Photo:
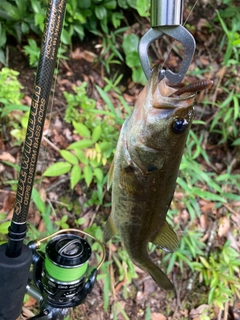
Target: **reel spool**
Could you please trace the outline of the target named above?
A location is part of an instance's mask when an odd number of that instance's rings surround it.
[[[33,253],[33,281],[36,287],[28,285],[28,293],[38,300],[41,304],[44,300],[44,305],[48,305],[55,308],[70,308],[79,305],[91,291],[95,283],[98,269],[100,268],[105,259],[105,247],[101,242],[91,235],[82,231],[75,229],[67,229],[56,232],[52,235],[35,242],[30,242],[29,246]],[[92,238],[101,245],[102,251],[102,259],[98,265],[91,273],[87,280],[86,274],[89,268],[88,264],[92,251],[88,242],[82,237],[76,234],[77,233]],[[43,243],[50,239],[45,248],[45,253],[39,250]]]

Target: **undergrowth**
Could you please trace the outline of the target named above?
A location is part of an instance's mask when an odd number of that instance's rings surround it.
[[[220,12],[215,16],[225,33],[220,47],[225,49],[222,65],[227,68],[227,86],[221,86],[223,95],[213,103],[206,99],[202,104],[211,108],[212,112],[210,120],[200,116],[194,122],[187,141],[180,168],[180,174],[178,178],[176,192],[180,197],[175,197],[167,218],[181,238],[177,252],[164,254],[151,244],[148,248],[152,254],[156,253],[167,273],[171,278],[177,268],[181,274],[195,280],[195,286],[203,285],[207,288],[203,299],[213,311],[214,307],[223,309],[226,302],[233,302],[235,297],[240,297],[239,275],[240,271],[239,254],[224,237],[221,245],[216,244],[217,228],[197,230],[203,213],[202,203],[209,205],[211,220],[220,225],[220,217],[230,217],[235,204],[239,200],[240,186],[240,175],[233,170],[240,144],[239,131],[240,124],[239,103],[239,77],[234,68],[239,65],[240,29],[239,10],[234,11],[230,9]],[[96,88],[103,105],[101,110],[96,110],[96,102],[86,95],[86,83],[74,87],[74,93],[64,92],[67,105],[65,116],[65,121],[72,126],[76,140],[65,149],[59,151],[59,161],[49,165],[43,176],[48,177],[69,176],[70,180],[69,187],[73,190],[79,185],[85,185],[89,191],[84,207],[109,206],[105,199],[106,186],[109,167],[112,161],[119,133],[119,128],[132,110],[124,100],[118,87],[122,75],[116,75],[105,80],[106,88]],[[11,146],[21,146],[24,140],[29,108],[21,104],[21,85],[17,79],[17,72],[4,67],[0,73],[0,102],[1,136],[3,141],[10,140]],[[108,33],[108,19],[118,29],[123,14],[111,10],[116,8],[116,2],[102,1],[93,2],[90,7],[85,7],[82,16],[75,14],[76,6],[83,5],[71,0],[67,8],[67,17],[63,37],[64,43],[69,44],[72,36],[76,33],[83,39],[86,26],[91,26],[91,30],[96,33],[96,18],[101,20],[101,37]],[[123,296],[126,300],[130,295],[128,287],[137,276],[136,272],[125,251],[119,244],[119,237],[113,243],[119,249],[111,253],[109,260],[104,263],[97,279],[103,283],[104,310],[108,312],[110,296],[117,281],[123,282]],[[60,203],[66,206],[65,215],[58,217],[55,211],[59,207],[43,200],[36,186],[32,195],[35,206],[44,222],[47,235],[59,229],[69,227],[69,213],[75,212],[73,225],[81,228],[85,222],[82,208],[73,203],[69,204],[67,198]],[[41,30],[43,25],[42,10],[37,2],[31,0],[31,5],[36,15],[29,20],[25,20],[27,9],[23,0],[21,10],[25,10],[21,24],[17,22],[14,29],[12,24],[0,19],[1,48],[5,45],[6,34],[12,34],[20,40],[22,35],[30,30],[38,32],[36,26]],[[136,50],[138,39],[135,35],[126,35],[122,42],[127,64],[133,69],[133,80],[137,81],[142,76],[140,66],[136,58]],[[232,154],[232,158],[217,159],[213,164],[211,148],[205,148],[217,136],[217,148]],[[18,21],[15,7],[21,5],[17,2],[11,5],[4,1],[0,5],[6,12],[1,11],[1,18],[10,16],[14,21]],[[6,241],[7,228],[10,222],[6,220],[6,213],[0,213],[0,232],[2,241]],[[102,241],[102,224],[95,222],[87,228],[87,231]],[[121,53],[113,49],[108,56],[107,68],[115,59],[122,61]],[[113,308],[113,318],[117,320],[117,310],[128,320],[127,314],[116,301]],[[37,238],[41,235],[34,226],[30,225],[27,240]],[[118,35],[115,30],[105,41],[105,49],[110,48]],[[17,181],[1,180],[1,185],[7,186],[15,191]],[[126,9],[130,6],[137,9],[137,3],[118,1],[119,6]],[[4,166],[10,166],[18,173],[19,167],[7,161],[2,161]],[[111,90],[115,90],[115,105],[110,98]],[[117,280],[109,275],[113,273],[111,267],[117,270]],[[179,213],[186,213],[186,221],[182,222]],[[240,236],[238,229],[232,231],[235,237]],[[206,231],[209,235],[208,240],[203,237]],[[4,62],[4,56],[1,50],[0,57]],[[129,43],[134,44],[128,51]],[[217,162],[222,162],[219,168]],[[82,24],[79,28],[79,20]]]

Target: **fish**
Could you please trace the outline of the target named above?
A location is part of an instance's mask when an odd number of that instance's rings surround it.
[[[174,252],[178,246],[178,237],[166,220],[166,216],[173,197],[180,164],[186,141],[194,115],[194,101],[195,93],[191,89],[191,94],[180,97],[168,97],[176,92],[176,88],[172,87],[165,78],[159,81],[157,66],[153,71],[146,85],[140,93],[132,113],[124,122],[120,133],[114,158],[109,172],[108,189],[112,183],[112,208],[103,233],[103,242],[107,242],[118,233],[132,262],[151,276],[158,286],[166,290],[171,290],[175,287],[166,275],[151,259],[148,253],[148,244],[151,242],[167,252]]]

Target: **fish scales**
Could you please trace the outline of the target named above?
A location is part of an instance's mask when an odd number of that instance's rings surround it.
[[[113,163],[109,176],[109,186],[112,181],[112,210],[104,231],[104,241],[106,242],[118,233],[133,263],[151,275],[158,285],[166,290],[173,289],[173,284],[161,270],[150,258],[147,250],[149,241],[156,244],[166,251],[171,252],[177,248],[178,242],[176,234],[166,221],[166,217],[174,192],[179,168],[185,144],[194,113],[193,106],[194,94],[183,98],[176,98],[168,97],[177,90],[166,84],[165,80],[158,82],[158,72],[156,67],[145,87],[139,95],[132,114],[124,123],[121,130]]]

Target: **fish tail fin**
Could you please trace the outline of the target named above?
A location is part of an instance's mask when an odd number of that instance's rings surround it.
[[[172,283],[160,268],[158,268],[151,260],[151,264],[150,261],[147,267],[147,270],[153,279],[158,285],[160,287],[166,290],[172,290],[174,289],[174,285]]]

